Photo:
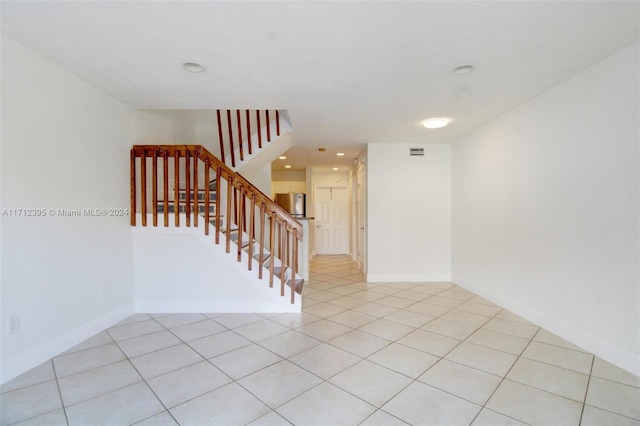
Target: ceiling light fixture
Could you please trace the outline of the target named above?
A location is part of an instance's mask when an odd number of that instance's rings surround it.
[[[462,64],[464,65],[460,65],[453,69],[453,73],[455,74],[462,75],[470,73],[474,71],[475,69],[473,65],[467,64]]]
[[[191,62],[186,62],[182,64],[182,68],[187,71],[189,72],[196,73],[201,73],[205,71],[205,68],[201,65],[197,63]]]
[[[333,166],[332,170],[336,171],[340,169],[338,167],[334,167]]]
[[[284,160],[288,158],[285,156],[280,156],[278,157],[280,160]]]
[[[287,168],[291,168],[293,166],[289,165],[286,165],[283,167]]]
[[[423,124],[424,127],[430,129],[435,129],[444,127],[449,124],[449,119],[443,118],[433,118],[425,121]]]
[[[339,156],[343,156],[346,155],[342,152],[339,152],[335,155]]]

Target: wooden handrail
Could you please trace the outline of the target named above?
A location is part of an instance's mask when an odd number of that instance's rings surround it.
[[[204,233],[209,236],[209,227],[213,224],[215,231],[215,243],[219,244],[221,231],[226,237],[226,252],[230,253],[232,234],[236,231],[237,261],[241,262],[243,248],[247,246],[248,258],[248,269],[251,270],[254,259],[260,265],[258,275],[262,279],[265,259],[265,231],[269,231],[269,247],[271,259],[269,263],[269,285],[273,287],[274,259],[280,259],[281,265],[278,275],[281,281],[281,292],[283,296],[286,276],[289,281],[292,304],[294,299],[293,292],[301,292],[296,283],[298,240],[302,240],[302,225],[254,185],[200,145],[134,145],[131,150],[131,224],[135,227],[137,212],[141,213],[143,226],[147,226],[147,218],[150,213],[153,226],[158,226],[158,215],[163,213],[163,225],[168,228],[169,222],[170,204],[172,204],[176,227],[180,226],[180,215],[185,214],[185,226],[198,227],[199,215],[205,219]],[[221,193],[226,189],[226,229],[222,228]],[[173,159],[173,192],[169,188],[169,159]],[[151,161],[151,188],[147,188],[148,161]],[[205,167],[202,171],[205,182],[199,184],[200,166]],[[210,208],[212,204],[216,207],[213,222]],[[158,183],[158,174],[162,171],[162,184]],[[214,171],[215,180],[210,180],[211,170]],[[210,196],[214,187],[215,197]],[[256,232],[257,222],[261,231]],[[284,271],[290,269],[290,277]],[[149,210],[148,201],[153,204]],[[254,250],[254,244],[258,244],[258,248]],[[146,196],[149,190],[152,197]]]

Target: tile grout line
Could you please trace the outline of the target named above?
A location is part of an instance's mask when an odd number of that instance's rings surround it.
[[[63,400],[59,382],[58,380],[58,376],[53,358],[50,360],[53,371],[56,383],[56,386],[58,390],[58,394],[60,399],[60,401],[67,425],[69,425],[69,421],[67,413],[66,407]]]
[[[584,414],[585,407],[586,405],[586,401],[591,383],[592,373],[593,373],[593,369],[595,362],[595,356],[592,356],[592,358],[587,384],[585,391],[581,409],[580,417],[577,425],[581,425]]]

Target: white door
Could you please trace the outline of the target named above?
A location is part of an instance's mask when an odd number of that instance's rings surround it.
[[[365,261],[366,257],[366,248],[365,241],[366,237],[365,226],[366,225],[365,214],[365,168],[364,164],[360,163],[357,170],[357,178],[356,211],[357,241],[356,245],[357,249],[357,260],[358,268],[362,273],[366,273]]]
[[[336,254],[348,254],[348,237],[349,233],[348,218],[348,195],[346,187],[318,187],[315,191],[315,251],[317,255]]]

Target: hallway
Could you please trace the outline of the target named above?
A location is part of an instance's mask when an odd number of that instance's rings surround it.
[[[304,291],[303,314],[137,314],[2,386],[0,424],[41,425],[213,425],[466,425],[530,424],[547,425],[640,425],[640,380],[492,303],[450,283],[366,283],[348,256],[324,256],[313,259],[309,284]]]

